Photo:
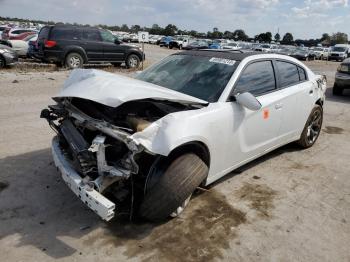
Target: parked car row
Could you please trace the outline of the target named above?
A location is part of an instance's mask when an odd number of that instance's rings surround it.
[[[18,61],[18,57],[15,51],[10,47],[9,46],[0,44],[0,68],[4,68],[5,67],[13,64]]]
[[[4,39],[0,40],[0,44],[5,45],[13,51],[20,57],[28,57],[35,58],[48,63],[54,63],[59,66],[63,65],[71,69],[81,67],[85,64],[94,63],[111,63],[115,66],[119,66],[124,62],[128,68],[138,68],[141,61],[145,60],[145,55],[138,46],[125,44],[109,31],[93,27],[87,27],[67,25],[56,25],[52,26],[43,26],[38,34],[29,34],[26,31],[17,35],[26,33],[28,35],[20,40]],[[5,66],[9,64],[2,61],[0,65]]]

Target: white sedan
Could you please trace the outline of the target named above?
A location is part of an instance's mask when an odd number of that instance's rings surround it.
[[[80,199],[105,220],[109,220],[124,208],[131,213],[152,221],[158,221],[180,214],[198,186],[207,186],[237,168],[285,144],[296,142],[303,148],[311,147],[316,141],[321,131],[326,84],[325,77],[315,74],[301,62],[288,56],[252,52],[200,50],[176,53],[138,74],[136,79],[95,70],[78,69],[73,71],[59,94],[54,99],[57,103],[42,111],[41,117],[46,118],[57,134],[52,143],[53,158],[66,183]]]

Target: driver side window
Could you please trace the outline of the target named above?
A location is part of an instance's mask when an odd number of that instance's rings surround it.
[[[103,42],[109,42],[114,43],[116,38],[113,34],[107,31],[103,31],[101,30],[100,32],[102,39]]]
[[[276,83],[272,61],[257,61],[259,62],[254,62],[248,65],[244,70],[236,84],[234,91],[235,94],[240,93],[249,92],[255,96],[258,96],[276,89]]]

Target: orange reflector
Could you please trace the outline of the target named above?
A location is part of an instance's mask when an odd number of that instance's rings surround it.
[[[264,109],[263,112],[263,119],[268,119],[269,117],[269,109]]]

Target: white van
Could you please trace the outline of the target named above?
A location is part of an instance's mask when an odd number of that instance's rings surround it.
[[[350,57],[350,45],[346,44],[338,44],[333,47],[329,56],[329,60],[343,61],[345,59],[349,57]]]

